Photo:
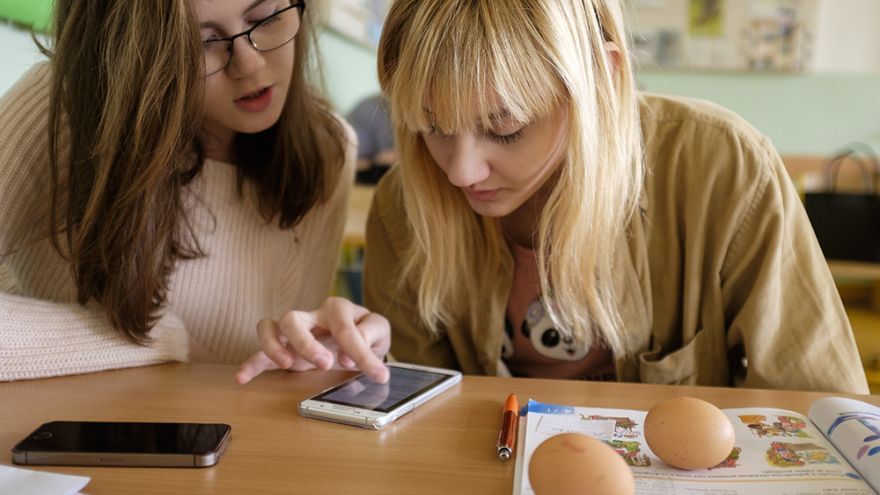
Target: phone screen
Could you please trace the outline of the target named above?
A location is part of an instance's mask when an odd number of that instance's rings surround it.
[[[390,380],[384,384],[378,384],[371,381],[364,374],[359,376],[327,391],[313,398],[315,400],[328,402],[381,412],[389,412],[413,397],[429,390],[448,380],[453,379],[452,375],[431,372],[390,366]]]
[[[123,453],[187,454],[206,455],[215,451],[229,431],[231,426],[223,424],[101,422],[67,422],[59,421],[44,424],[16,446],[15,450],[34,452]]]

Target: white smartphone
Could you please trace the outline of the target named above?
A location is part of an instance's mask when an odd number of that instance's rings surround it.
[[[41,425],[12,449],[12,459],[15,464],[35,465],[123,466],[160,467],[205,467],[215,465],[228,447],[231,428],[225,424],[102,422],[56,421]]]
[[[388,363],[390,378],[386,384],[377,384],[371,381],[363,374],[324,391],[300,403],[299,412],[304,416],[372,429],[380,429],[461,381],[460,371],[402,363]]]

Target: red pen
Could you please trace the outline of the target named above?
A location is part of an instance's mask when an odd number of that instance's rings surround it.
[[[518,423],[518,402],[515,394],[510,394],[506,400],[503,412],[503,420],[496,446],[499,459],[506,460],[510,458],[514,449],[516,440]]]

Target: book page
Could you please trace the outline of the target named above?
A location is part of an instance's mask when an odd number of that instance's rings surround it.
[[[816,426],[837,448],[841,453],[875,490],[880,491],[880,407],[851,399],[830,397],[816,401],[809,411],[809,417]]]
[[[680,470],[667,465],[654,455],[646,443],[642,428],[647,413],[643,411],[591,408],[551,405],[529,401],[527,414],[520,426],[523,431],[523,441],[518,448],[517,478],[514,483],[514,495],[534,495],[528,480],[528,463],[533,452],[543,441],[558,433],[575,432],[590,435],[607,443],[618,452],[631,467],[635,480],[637,494],[654,495],[705,494],[720,495],[777,495],[844,494],[874,495],[873,491],[834,447],[803,415],[784,410],[753,408],[724,410],[736,430],[736,446],[728,459],[713,468],[693,471]]]

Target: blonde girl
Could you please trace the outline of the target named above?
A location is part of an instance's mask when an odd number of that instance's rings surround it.
[[[378,185],[369,219],[364,277],[366,307],[385,314],[392,325],[392,355],[401,360],[462,369],[465,373],[498,375],[868,392],[846,315],[797,195],[778,156],[767,139],[734,114],[706,102],[638,93],[619,0],[398,0],[391,6],[382,37],[378,61],[381,86],[388,97],[401,153],[400,166]]]

